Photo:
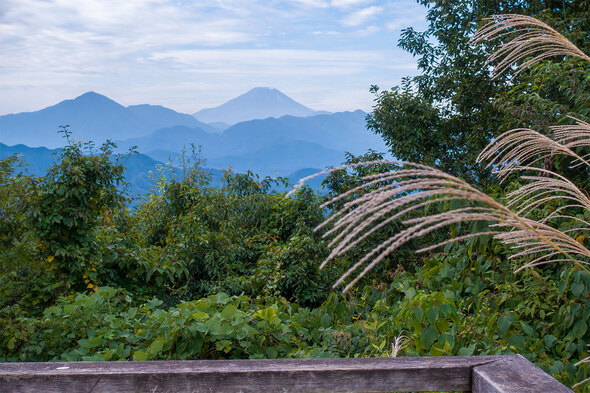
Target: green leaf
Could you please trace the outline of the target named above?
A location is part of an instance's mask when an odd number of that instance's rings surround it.
[[[101,344],[102,342],[102,338],[100,337],[96,337],[86,340],[86,347],[91,348],[95,347]],[[82,341],[81,339],[80,341]]]
[[[150,355],[155,355],[161,351],[165,343],[165,339],[161,337],[158,337],[147,349],[148,353],[152,354]]]
[[[202,320],[208,318],[209,315],[206,313],[201,311],[197,311],[193,313],[192,312],[191,317],[194,319]]]
[[[324,313],[326,314],[323,314],[320,320],[320,322],[321,326],[325,328],[329,327],[332,323],[332,319],[330,315],[328,313]]]
[[[573,329],[574,330],[572,330],[575,337],[579,339],[583,337],[587,330],[587,324],[584,320],[580,319],[574,324]]]
[[[433,327],[429,326],[422,331],[420,338],[422,342],[428,350],[437,339],[438,337],[438,333]]]
[[[417,321],[422,322],[424,313],[422,309],[423,308],[417,307],[415,309],[414,307],[413,314],[414,316]]]
[[[426,312],[426,316],[429,322],[433,325],[435,324],[437,319],[438,319],[438,310],[435,306],[431,308]]]
[[[561,361],[557,361],[557,360],[548,368],[548,372],[551,374],[555,374],[560,373],[564,370],[564,365]]]
[[[460,356],[472,356],[474,352],[476,346],[474,342],[467,347],[463,347],[459,349],[458,354]]]
[[[545,347],[550,348],[552,347],[554,342],[555,342],[555,336],[551,335],[546,335],[544,338]]]
[[[148,353],[140,351],[136,351],[133,355],[133,360],[138,361],[143,361],[148,360],[150,356]]]
[[[268,347],[267,349],[266,347],[266,353],[267,351],[268,358],[272,359],[276,359],[278,356],[278,352],[276,348],[272,347]]]
[[[432,355],[438,356],[442,356],[443,355],[448,354],[449,351],[451,347],[450,348],[450,344],[446,339],[443,344],[437,343],[433,344],[430,350]]]
[[[221,313],[220,313],[223,318],[227,319],[231,319],[237,315],[239,311],[238,310],[236,306],[232,304],[230,304],[223,309]]]
[[[13,337],[8,341],[7,346],[7,347],[9,350],[13,350],[15,347],[16,342],[16,338],[14,337]]]
[[[509,343],[510,345],[515,347],[519,349],[525,349],[525,345],[524,338],[519,334],[513,334],[510,338]]]
[[[440,304],[440,310],[443,315],[447,316],[453,313],[453,307],[449,304],[444,303],[446,304]]]
[[[405,289],[405,294],[408,299],[412,299],[417,293],[416,289],[412,287],[411,287],[406,290]]]
[[[227,340],[220,340],[215,343],[216,349],[221,352],[227,353],[231,351],[231,341]]]
[[[506,335],[510,327],[512,322],[510,318],[507,316],[502,316],[500,317],[499,317],[497,322],[499,330],[501,331],[503,335]]]
[[[572,294],[576,297],[578,297],[581,295],[585,288],[585,284],[579,282],[575,282],[571,284],[570,290]]]
[[[187,347],[191,354],[196,354],[196,355],[200,354],[201,351],[203,347],[204,341],[202,335],[197,335],[199,336],[194,336],[190,341],[189,345]]]

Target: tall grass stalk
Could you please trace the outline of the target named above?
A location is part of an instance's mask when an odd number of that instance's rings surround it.
[[[580,155],[576,150],[590,145],[590,124],[571,117],[575,124],[550,127],[552,138],[530,129],[514,129],[502,134],[491,142],[479,155],[478,162],[486,162],[493,174],[504,180],[511,174],[525,172],[521,179],[527,181],[525,185],[507,195],[508,201],[505,205],[460,179],[435,168],[410,162],[392,161],[374,161],[337,167],[302,179],[300,184],[316,176],[357,166],[392,163],[398,164],[401,169],[363,177],[364,184],[337,196],[322,206],[328,207],[345,198],[352,197],[315,230],[331,226],[322,236],[331,238],[332,251],[321,266],[352,249],[376,231],[396,220],[401,220],[407,227],[384,241],[351,266],[333,286],[338,286],[352,276],[351,280],[344,288],[345,293],[371,269],[403,244],[443,227],[462,222],[485,221],[492,223],[489,230],[468,234],[422,248],[417,252],[426,252],[449,243],[483,235],[491,235],[514,250],[512,258],[528,258],[517,271],[529,267],[556,262],[573,262],[585,270],[590,263],[590,250],[574,238],[571,231],[561,231],[554,227],[556,220],[568,219],[584,224],[578,231],[590,231],[590,224],[570,213],[575,207],[590,211],[590,199],[586,193],[562,175],[536,166],[546,156],[566,155],[572,158],[573,166],[586,165],[590,168],[589,155]],[[535,18],[519,15],[495,15],[472,37],[472,43],[502,38],[512,33],[516,37],[503,44],[489,57],[489,62],[500,61],[495,71],[496,75],[512,70],[515,74],[537,62],[551,56],[574,56],[590,62],[590,57],[549,26]],[[431,204],[455,200],[469,201],[469,205],[440,213],[413,218],[405,218],[408,214]],[[568,203],[541,219],[531,218],[532,211],[557,198]],[[514,65],[523,59],[523,64]],[[361,192],[370,187],[370,191]]]

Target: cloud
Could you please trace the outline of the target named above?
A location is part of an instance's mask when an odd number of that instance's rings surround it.
[[[363,28],[355,31],[354,34],[358,37],[363,37],[371,35],[377,33],[381,30],[378,26],[372,25]]]
[[[370,6],[354,12],[350,14],[345,18],[343,19],[342,23],[347,26],[356,27],[362,25],[382,11],[383,9],[382,7],[374,6]]]
[[[81,41],[89,45],[102,44],[109,46],[125,47],[129,50],[145,49],[166,45],[223,45],[250,41],[254,38],[247,30],[238,16],[225,14],[212,17],[201,12],[199,8],[192,6],[173,6],[170,2],[153,0],[147,1],[127,0],[123,2],[89,0],[79,1],[57,0],[53,1],[29,0],[12,1],[10,11],[0,19],[0,25],[13,31],[19,36],[21,42],[51,44],[55,47],[62,43]]]
[[[330,4],[335,7],[340,8],[347,8],[352,7],[369,4],[374,2],[374,0],[332,0]]]
[[[186,72],[200,74],[226,74],[235,73],[243,76],[252,75],[283,76],[304,76],[315,77],[319,76],[350,75],[374,64],[386,61],[385,54],[374,51],[339,51],[284,49],[232,49],[230,50],[174,50],[155,53],[145,61],[175,63],[178,68]]]
[[[294,2],[307,7],[318,8],[325,8],[329,6],[328,2],[324,0],[294,0]]]

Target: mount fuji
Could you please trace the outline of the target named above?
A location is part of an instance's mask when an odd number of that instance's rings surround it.
[[[263,87],[257,87],[216,107],[203,109],[193,115],[199,120],[206,123],[223,123],[230,125],[245,121],[257,119],[275,118],[279,118],[286,115],[297,117],[305,117],[318,114],[326,113],[328,112],[317,112],[295,101],[275,88]]]

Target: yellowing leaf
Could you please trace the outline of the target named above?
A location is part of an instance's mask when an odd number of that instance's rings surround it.
[[[141,351],[136,351],[133,355],[133,360],[138,361],[144,361],[149,359],[149,354],[145,352]]]
[[[147,350],[151,355],[155,355],[161,351],[163,347],[165,342],[165,338],[159,337],[161,338],[158,338],[149,346]]]

